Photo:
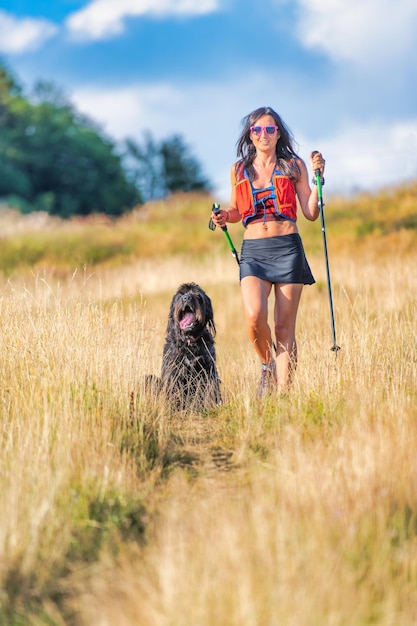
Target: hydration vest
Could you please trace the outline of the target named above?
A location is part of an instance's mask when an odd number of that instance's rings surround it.
[[[242,217],[242,224],[246,227],[248,220],[253,217],[263,215],[265,220],[267,214],[273,214],[293,222],[297,221],[297,204],[295,186],[289,177],[285,175],[276,167],[273,173],[271,186],[260,189],[254,188],[246,170],[243,166],[237,167],[236,198],[237,209]]]

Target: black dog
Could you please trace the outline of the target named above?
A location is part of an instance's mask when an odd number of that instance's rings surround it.
[[[211,300],[201,287],[194,282],[181,284],[171,301],[164,347],[161,376],[161,385],[162,389],[175,408],[181,410],[189,408],[200,409],[212,408],[221,402],[220,383],[216,363],[216,354],[214,344],[214,338],[216,333]]]

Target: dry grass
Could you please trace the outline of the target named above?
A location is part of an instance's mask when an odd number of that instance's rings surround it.
[[[304,290],[298,323],[299,365],[292,393],[259,407],[254,399],[259,368],[246,337],[235,262],[226,251],[210,259],[179,255],[167,260],[137,260],[119,269],[101,268],[57,277],[53,270],[5,279],[0,286],[1,342],[1,386],[0,533],[1,569],[0,623],[13,625],[136,626],[345,626],[350,625],[411,626],[417,622],[417,349],[415,319],[417,296],[416,252],[410,244],[410,231],[369,241],[348,254],[328,233],[338,342],[342,347],[336,359],[333,351],[323,256],[320,251],[308,254],[318,284]],[[180,282],[198,281],[212,297],[217,327],[217,352],[225,402],[217,411],[202,415],[173,414],[158,400],[144,395],[143,375],[158,372],[170,298]]]

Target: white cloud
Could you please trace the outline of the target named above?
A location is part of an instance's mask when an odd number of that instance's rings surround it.
[[[66,25],[70,33],[77,39],[85,39],[98,40],[110,38],[123,33],[126,19],[143,15],[161,16],[172,15],[200,15],[217,11],[219,4],[219,0],[94,0],[84,8],[72,14],[66,21]]]
[[[323,51],[336,62],[347,61],[364,68],[379,68],[384,72],[386,63],[392,68],[401,58],[409,56],[412,50],[416,50],[417,38],[417,3],[413,0],[377,0],[298,0],[299,9],[297,30],[301,44],[310,49]]]
[[[0,9],[0,52],[8,54],[16,54],[39,48],[46,40],[50,38],[58,32],[58,27],[49,21],[43,19],[23,18],[19,19]]]
[[[398,184],[405,181],[417,178],[417,118],[406,121],[390,123],[385,120],[362,126],[358,124],[345,127],[342,131],[322,141],[320,147],[326,159],[326,175],[331,191],[343,193],[349,193],[356,190],[372,191],[379,188]]]
[[[146,128],[152,127],[152,134],[157,138],[161,138],[173,129],[173,113],[179,106],[182,100],[181,91],[167,84],[160,84],[128,86],[115,89],[109,88],[85,87],[74,90],[71,99],[76,105],[79,110],[88,115],[100,124],[109,135],[120,138],[135,136]]]

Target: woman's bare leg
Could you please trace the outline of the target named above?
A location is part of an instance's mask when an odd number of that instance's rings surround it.
[[[295,334],[297,314],[303,287],[301,284],[275,284],[275,300],[274,317],[277,352],[276,363],[277,361],[278,389],[279,392],[285,391],[292,382],[292,377],[297,365],[297,347]]]
[[[270,363],[273,358],[273,344],[271,330],[268,323],[268,300],[271,290],[272,284],[267,281],[251,276],[243,278],[241,282],[241,290],[243,299],[248,335],[262,363]]]

